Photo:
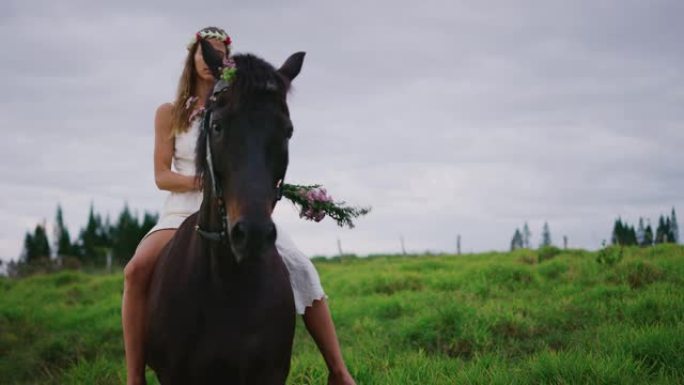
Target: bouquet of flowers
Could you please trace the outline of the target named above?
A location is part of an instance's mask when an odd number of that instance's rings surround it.
[[[350,228],[354,227],[352,219],[366,214],[370,212],[370,207],[366,208],[352,207],[346,206],[346,203],[342,201],[334,202],[332,198],[327,193],[326,189],[318,185],[303,185],[283,184],[283,196],[292,201],[295,205],[300,207],[300,217],[319,222],[327,215],[337,222],[338,226],[342,227],[346,225]]]

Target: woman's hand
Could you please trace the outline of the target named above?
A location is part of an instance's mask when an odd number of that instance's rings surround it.
[[[202,187],[203,182],[202,179],[194,176],[192,177],[193,181],[193,189],[199,191]]]

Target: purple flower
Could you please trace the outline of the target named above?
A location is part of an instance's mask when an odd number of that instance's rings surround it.
[[[233,68],[236,66],[235,62],[232,57],[224,57],[222,63],[224,68],[225,67],[229,68]]]
[[[317,222],[320,222],[325,216],[325,212],[321,210],[321,211],[316,212],[313,219]]]

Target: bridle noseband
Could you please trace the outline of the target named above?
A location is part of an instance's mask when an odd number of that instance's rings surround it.
[[[217,200],[221,222],[221,227],[220,231],[209,231],[201,229],[198,223],[194,229],[205,239],[223,243],[227,243],[228,239],[229,220],[226,211],[222,188],[215,173],[213,165],[213,160],[210,143],[211,141],[210,135],[211,135],[210,125],[211,115],[214,105],[212,104],[205,109],[200,129],[204,131],[206,139],[205,143],[206,149],[206,160],[211,181],[212,187],[212,194]],[[216,100],[221,93],[227,90],[231,84],[220,78],[216,83],[213,89],[211,98],[209,100]],[[284,181],[282,177],[276,184],[276,196],[274,200],[274,204],[282,198]]]

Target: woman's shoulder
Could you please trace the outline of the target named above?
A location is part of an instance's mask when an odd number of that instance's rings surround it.
[[[172,132],[171,128],[172,124],[174,109],[174,105],[171,103],[162,103],[157,109],[155,115],[155,131],[167,135]]]
[[[170,117],[173,113],[174,108],[174,104],[171,102],[165,102],[158,106],[156,111],[156,115],[159,116],[161,115]]]

